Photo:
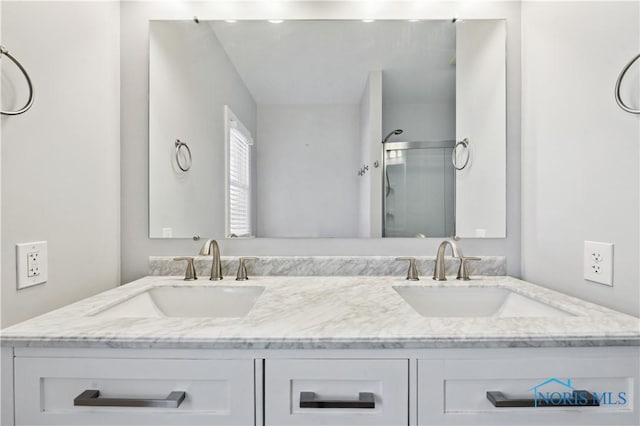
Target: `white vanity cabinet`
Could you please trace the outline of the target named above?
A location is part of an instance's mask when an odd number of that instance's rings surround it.
[[[452,425],[640,425],[640,347],[411,349],[240,349],[236,350],[196,349],[113,349],[25,348],[15,347],[3,373],[14,376],[14,422],[3,420],[3,425],[241,425],[245,426],[366,425],[404,426]],[[600,400],[600,406],[556,407],[495,407],[487,398],[487,392],[501,392],[506,399],[532,399],[534,387],[542,384],[541,392],[564,392],[575,390],[594,391]],[[89,405],[74,405],[74,399],[83,394]],[[140,400],[152,402],[150,407],[129,406]],[[177,407],[175,400],[183,391],[184,399]]]
[[[293,425],[297,426],[312,425],[408,425],[408,359],[266,359],[265,364],[265,426]]]
[[[15,425],[253,425],[255,421],[254,378],[254,360],[129,358],[116,355],[105,359],[103,350],[97,357],[29,357],[16,357],[14,362],[15,382]]]
[[[635,425],[640,423],[637,404],[639,400],[640,357],[636,348],[530,348],[532,349],[476,350],[459,353],[450,352],[445,359],[429,358],[418,360],[418,375],[417,408],[419,425]],[[599,406],[587,406],[586,392],[581,393],[574,399],[574,391],[586,391],[599,399]],[[500,392],[503,399],[497,408],[487,397],[487,392]],[[534,391],[538,395],[537,404],[544,405],[546,397],[550,407],[514,407],[509,405],[528,405],[534,402]]]

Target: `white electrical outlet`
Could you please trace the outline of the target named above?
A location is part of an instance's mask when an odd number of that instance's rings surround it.
[[[35,277],[40,275],[40,271],[39,264],[40,264],[39,251],[35,251],[27,253],[27,277]]]
[[[595,282],[611,286],[613,285],[613,244],[609,243],[594,242],[590,241],[584,241],[584,279]]]
[[[16,264],[17,288],[20,289],[44,283],[48,280],[47,241],[41,241],[39,242],[25,243],[16,245]]]

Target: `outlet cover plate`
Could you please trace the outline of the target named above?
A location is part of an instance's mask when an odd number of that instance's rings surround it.
[[[588,241],[584,241],[584,279],[590,281],[604,284],[609,286],[613,286],[613,244],[607,243]]]
[[[16,244],[16,267],[17,289],[22,289],[47,282],[48,278],[48,267],[47,244],[46,240],[37,242]]]

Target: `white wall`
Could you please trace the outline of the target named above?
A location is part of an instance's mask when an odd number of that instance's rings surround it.
[[[13,395],[13,377],[6,377],[13,375],[5,374],[0,379],[0,424],[9,424],[13,422],[14,410],[13,398],[5,395]],[[0,367],[5,371],[12,371],[10,360],[12,360],[11,355],[11,348],[0,348]],[[2,228],[1,224],[2,214],[1,202],[2,188],[2,123],[0,118],[0,241],[2,236]],[[0,298],[0,328],[3,325],[1,320],[3,309],[2,299]],[[0,243],[0,277],[2,272],[2,244]],[[0,36],[2,33],[2,7],[0,4]],[[0,84],[0,101],[2,98],[2,84]],[[2,64],[0,64],[0,75],[2,75]],[[2,292],[2,286],[0,285],[0,296]],[[9,364],[5,368],[5,363]]]
[[[175,22],[156,21],[150,24],[150,77],[149,96],[151,105],[149,119],[150,144],[150,232],[153,237],[163,237],[163,228],[171,228],[174,237],[190,238],[195,235],[224,235],[225,203],[219,201],[225,199],[225,135],[224,106],[228,105],[255,138],[256,132],[256,104],[208,23],[197,24],[191,20]],[[187,142],[192,154],[192,166],[187,173],[180,171],[175,162],[175,139]]]
[[[506,193],[507,187],[505,163],[507,146],[505,122],[504,118],[507,106],[505,79],[505,47],[506,23],[502,21],[485,21],[469,22],[463,21],[456,25],[456,140],[469,139],[469,151],[465,154],[460,148],[457,152],[457,161],[464,162],[467,155],[471,156],[469,162],[463,170],[456,171],[455,233],[461,237],[475,237],[503,238],[506,234]]]
[[[287,2],[282,3],[264,2],[205,3],[205,2],[124,2],[121,7],[121,66],[122,84],[121,99],[122,149],[121,153],[122,205],[122,277],[124,282],[146,275],[148,255],[196,254],[202,241],[182,240],[150,240],[148,236],[148,161],[147,98],[148,72],[148,19],[190,19],[196,14],[201,19],[267,19],[271,18],[294,19],[359,19],[365,16],[381,19],[450,19],[454,16],[469,18],[507,18],[507,129],[507,239],[464,239],[459,243],[468,255],[508,255],[508,274],[518,276],[520,272],[520,4],[516,2],[439,1],[421,2]],[[342,255],[398,255],[435,254],[440,239],[280,239],[259,238],[250,240],[223,240],[221,246],[222,253],[228,255]],[[220,239],[224,235],[213,235]]]
[[[359,105],[359,147],[360,151],[359,168],[369,167],[359,179],[359,226],[358,236],[363,238],[376,237],[382,237],[382,211],[381,186],[382,154],[381,134],[382,112],[382,71],[370,71]],[[380,168],[374,168],[375,160],[379,162]]]
[[[382,220],[383,208],[382,191],[383,171],[382,124],[382,71],[373,71],[369,73],[368,85],[369,93],[368,100],[369,104],[367,109],[368,115],[367,123],[369,127],[367,132],[363,135],[361,142],[370,148],[363,150],[362,164],[368,166],[364,179],[368,180],[369,194],[369,233],[365,236],[376,238],[382,237]],[[378,161],[379,167],[373,166]]]
[[[640,314],[639,182],[640,116],[624,113],[615,103],[613,93],[615,81],[623,65],[640,51],[640,2],[586,2],[528,2],[523,4],[523,88],[522,263],[523,277],[527,280],[636,315]],[[583,280],[583,240],[614,242],[614,287],[609,287]],[[630,100],[638,93],[638,67],[630,79],[636,78],[635,91],[629,90],[626,97]]]
[[[6,326],[116,286],[120,279],[120,256],[119,82],[119,2],[22,2],[2,1],[2,41],[26,67],[35,85],[35,103],[31,110],[20,116],[2,118],[2,327]],[[47,284],[16,291],[15,243],[48,240],[49,278]],[[2,59],[3,106],[11,106],[27,97],[24,89],[13,85],[22,78],[9,73],[7,61]]]
[[[418,104],[397,104],[385,103],[383,97],[382,114],[382,136],[384,137],[390,132],[396,129],[403,129],[403,134],[396,136],[392,136],[388,141],[438,141],[451,140],[455,139],[455,104],[444,103]]]
[[[2,243],[1,245],[2,237],[2,157],[2,118],[0,118],[0,297],[2,294],[2,279],[1,281],[2,273]],[[8,409],[3,409],[3,405],[0,405],[0,409],[6,414],[0,416],[0,423],[6,422]],[[1,297],[0,298],[0,329],[2,326],[2,319],[3,305]],[[0,37],[2,33],[2,6],[0,3]],[[7,385],[6,381],[0,385],[0,394],[6,390]],[[2,98],[2,84],[0,84],[0,105]],[[0,64],[0,79],[2,74],[2,64]],[[4,401],[9,399],[3,399]]]
[[[358,218],[359,178],[356,172],[360,162],[358,137],[359,129],[359,105],[258,105],[257,182],[257,237],[355,237],[358,233]]]
[[[360,157],[363,160],[369,157],[370,145],[368,142],[370,139],[370,94],[371,90],[370,85],[370,78],[368,78],[362,94],[359,106],[359,135]],[[359,215],[358,224],[359,228],[358,237],[369,237],[371,216],[370,211],[370,201],[371,181],[365,174],[359,181]]]

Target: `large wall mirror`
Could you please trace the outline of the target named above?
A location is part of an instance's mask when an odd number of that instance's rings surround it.
[[[506,29],[505,20],[337,21],[150,21],[149,136],[150,238],[232,237],[337,238],[402,237],[445,237],[500,238],[506,236]]]

